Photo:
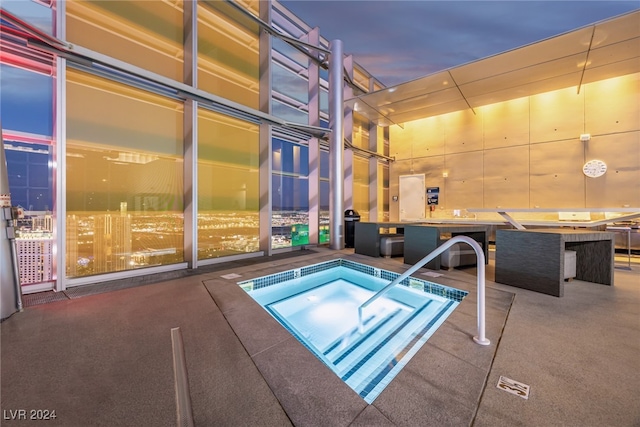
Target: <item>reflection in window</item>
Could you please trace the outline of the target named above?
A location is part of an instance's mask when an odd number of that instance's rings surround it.
[[[320,199],[319,208],[319,244],[329,243],[330,239],[330,232],[329,228],[330,224],[330,159],[328,151],[320,150],[320,184],[319,195]]]
[[[52,162],[53,158],[53,148],[49,145],[12,141],[5,139],[5,150],[12,205],[21,207],[28,212],[34,211],[45,212],[50,212],[53,208]]]
[[[369,150],[369,122],[366,117],[357,113],[353,113],[353,131],[352,142],[354,146],[364,149]]]
[[[107,80],[69,68],[67,74],[66,227],[66,273],[69,278],[180,262],[184,261],[183,250],[183,109],[181,102]]]
[[[274,63],[272,67],[272,91],[282,94],[304,105],[306,105],[309,101],[309,85],[308,81],[295,73],[286,69],[278,64]]]
[[[382,176],[382,185],[378,184],[378,221],[389,221],[390,216],[389,215],[389,164],[382,164],[378,163],[378,177]]]
[[[369,221],[369,161],[360,157],[354,156],[353,165],[353,207],[360,214],[362,221]],[[358,113],[354,113],[353,118],[354,123],[353,127],[352,142],[354,146],[367,150],[369,150],[369,123],[367,118]]]
[[[308,147],[277,139],[273,139],[272,158],[273,169],[272,180],[272,248],[276,248],[305,245],[309,243],[309,199],[308,168],[309,160]]]
[[[0,94],[0,111],[3,129],[37,135],[51,136],[53,132],[53,77],[2,64],[0,68]]]
[[[293,47],[292,45],[277,37],[272,37],[272,48],[274,52],[274,57],[281,55],[289,60],[293,61],[295,63],[304,68],[308,68],[310,62],[308,56],[299,50]]]
[[[242,16],[236,16],[238,12],[225,2],[215,1],[204,3],[198,2],[198,88],[252,108],[258,108],[259,98],[259,46],[258,27],[248,22],[240,23]]]
[[[300,109],[287,105],[272,98],[272,114],[286,121],[303,124],[308,124],[308,113]]]
[[[2,8],[24,21],[50,35],[53,35],[53,17],[52,8],[49,6],[52,0],[42,0],[40,1],[2,1],[1,4]]]
[[[360,215],[362,221],[369,221],[369,161],[366,159],[354,156],[353,163],[353,207]]]
[[[66,2],[67,40],[82,46],[178,81],[182,81],[184,56],[183,39],[183,17],[182,2],[141,1],[78,0]]]
[[[54,239],[53,234],[55,217],[53,213],[53,156],[54,148],[51,137],[53,133],[53,78],[49,75],[29,71],[31,65],[36,65],[38,70],[42,70],[42,63],[35,61],[31,62],[20,57],[10,58],[20,69],[4,64],[0,65],[1,80],[0,85],[0,120],[3,126],[3,140],[7,164],[8,180],[12,206],[17,206],[20,213],[16,223],[16,245],[19,268],[20,282],[22,286],[49,282],[54,279],[53,260]],[[51,67],[48,63],[44,68]]]
[[[259,251],[259,126],[203,109],[199,109],[198,117],[198,259],[206,259]]]

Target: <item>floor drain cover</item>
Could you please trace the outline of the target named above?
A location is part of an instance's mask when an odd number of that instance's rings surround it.
[[[526,384],[519,382],[503,376],[500,376],[497,386],[498,388],[507,392],[518,396],[524,399],[528,399],[529,396],[530,386]]]

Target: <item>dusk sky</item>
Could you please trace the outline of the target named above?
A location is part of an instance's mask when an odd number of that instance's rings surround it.
[[[640,8],[640,0],[616,1],[494,1],[366,0],[280,0],[282,4],[312,27],[318,26],[323,37],[329,40],[342,39],[345,54],[352,54],[355,60],[387,86],[404,82],[532,43]]]

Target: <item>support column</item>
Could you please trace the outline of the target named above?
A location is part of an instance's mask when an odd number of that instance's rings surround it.
[[[66,72],[68,60],[58,55],[55,59],[54,74],[54,126],[53,133],[54,139],[53,174],[53,187],[54,195],[52,211],[54,215],[53,233],[54,243],[53,271],[55,280],[54,290],[57,292],[67,290],[67,263],[76,263],[77,259],[70,259],[69,249],[67,245],[68,232],[67,228],[66,191],[66,155],[67,149],[66,145],[67,135],[67,93],[66,88],[67,76]],[[56,24],[56,37],[61,40],[66,40],[66,2],[56,2],[55,14]]]
[[[329,113],[330,121],[329,126],[332,131],[330,141],[330,249],[344,249],[343,222],[343,187],[344,181],[343,168],[344,136],[343,85],[344,79],[343,56],[343,46],[341,40],[333,40],[330,44],[329,83]]]
[[[354,151],[350,149],[344,149],[343,154],[343,209],[355,209],[354,193],[355,185],[355,161]],[[354,112],[352,108],[348,106],[343,106],[343,140],[348,142],[349,144],[353,144],[354,124]],[[352,55],[348,55],[343,58],[343,71],[347,73],[350,80],[354,81],[354,60]],[[352,87],[348,85],[343,85],[343,98],[349,99],[354,97],[354,93]],[[362,215],[364,212],[358,212]]]
[[[320,211],[320,146],[318,138],[313,137],[308,140],[309,162],[309,173],[308,177],[309,193],[309,243],[313,245],[319,243]],[[320,127],[320,107],[319,66],[316,62],[310,61],[308,72],[309,96],[308,108],[309,114],[309,125],[313,126]],[[318,46],[320,43],[319,27],[316,27],[307,34],[307,42],[312,45]],[[312,51],[311,54],[317,54],[317,51]]]
[[[196,269],[198,265],[198,229],[197,225],[198,205],[197,201],[198,189],[198,129],[197,125],[198,109],[198,102],[191,99],[186,99],[184,107],[183,136],[184,194],[184,256],[189,268]],[[183,2],[184,10],[183,14],[184,30],[184,51],[183,80],[186,85],[197,87],[197,15],[196,10],[197,6],[195,1],[187,1]]]
[[[268,123],[261,123],[259,129],[259,245],[259,249],[267,256],[272,256],[272,167],[272,126]],[[268,32],[261,30],[259,40],[260,77],[259,82],[259,111],[271,114],[271,37]],[[259,1],[260,20],[271,24],[271,1]]]
[[[0,123],[0,210],[0,223],[1,221],[0,231],[0,319],[4,319],[22,309],[21,297],[19,280],[14,263],[17,259],[14,252],[15,248],[13,239],[15,231],[13,226],[6,221],[12,219],[11,210],[11,205],[7,166],[1,128]]]

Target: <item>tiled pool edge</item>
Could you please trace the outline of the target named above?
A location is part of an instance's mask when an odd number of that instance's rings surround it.
[[[439,329],[394,381],[395,385],[386,390],[369,407],[359,396],[354,402],[339,386],[344,386],[351,395],[356,394],[292,337],[288,340],[275,340],[252,358],[291,419],[307,425],[322,419],[331,420],[336,425],[346,425],[359,419],[367,419],[367,425],[378,425],[368,416],[379,417],[380,424],[389,424],[389,419],[402,426],[402,418],[412,414],[412,422],[418,423],[430,413],[435,412],[439,420],[453,420],[468,425],[471,421],[490,368],[513,294],[489,288],[487,290],[489,301],[498,300],[496,304],[491,303],[487,305],[488,317],[487,334],[492,340],[492,345],[487,347],[479,346],[470,339],[475,331],[475,284],[445,277],[444,284],[471,292],[444,324],[447,335]],[[243,344],[259,333],[255,325],[242,325],[244,314],[253,311],[261,312],[271,318],[254,300],[235,284],[237,280],[207,279],[208,288],[229,288],[218,292],[224,300],[230,296],[238,301],[230,305],[225,316]],[[408,267],[399,263],[355,255],[330,253],[330,256],[314,254],[289,264],[260,269],[250,268],[232,270],[248,278],[271,274],[340,257],[401,272]],[[292,395],[284,388],[309,381],[298,368],[290,369],[278,362],[277,354],[287,357],[282,350],[298,347],[304,352],[295,351],[296,357],[303,360],[303,369],[313,368],[316,385],[310,388],[310,384],[303,385],[302,395]],[[438,371],[426,374],[420,369],[434,360],[444,358],[446,362]],[[454,366],[461,366],[472,373],[473,379],[461,378]],[[438,379],[446,373],[453,381],[442,383]],[[338,394],[340,406],[334,410],[328,402],[335,402]],[[284,328],[271,319],[283,333]],[[300,364],[300,359],[286,362]],[[447,362],[453,357],[456,365]],[[428,420],[424,419],[423,425],[428,425]],[[470,398],[467,389],[472,391]]]
[[[381,278],[390,282],[398,278],[402,274],[342,258],[316,263],[312,265],[298,268],[294,268],[286,271],[244,280],[238,282],[239,286],[246,290],[253,290],[271,286],[286,281],[307,276],[316,273],[338,267],[345,267],[374,277]],[[422,286],[423,291],[429,293],[447,298],[458,302],[462,301],[469,292],[415,277],[408,277],[400,282],[400,285],[411,287]]]

